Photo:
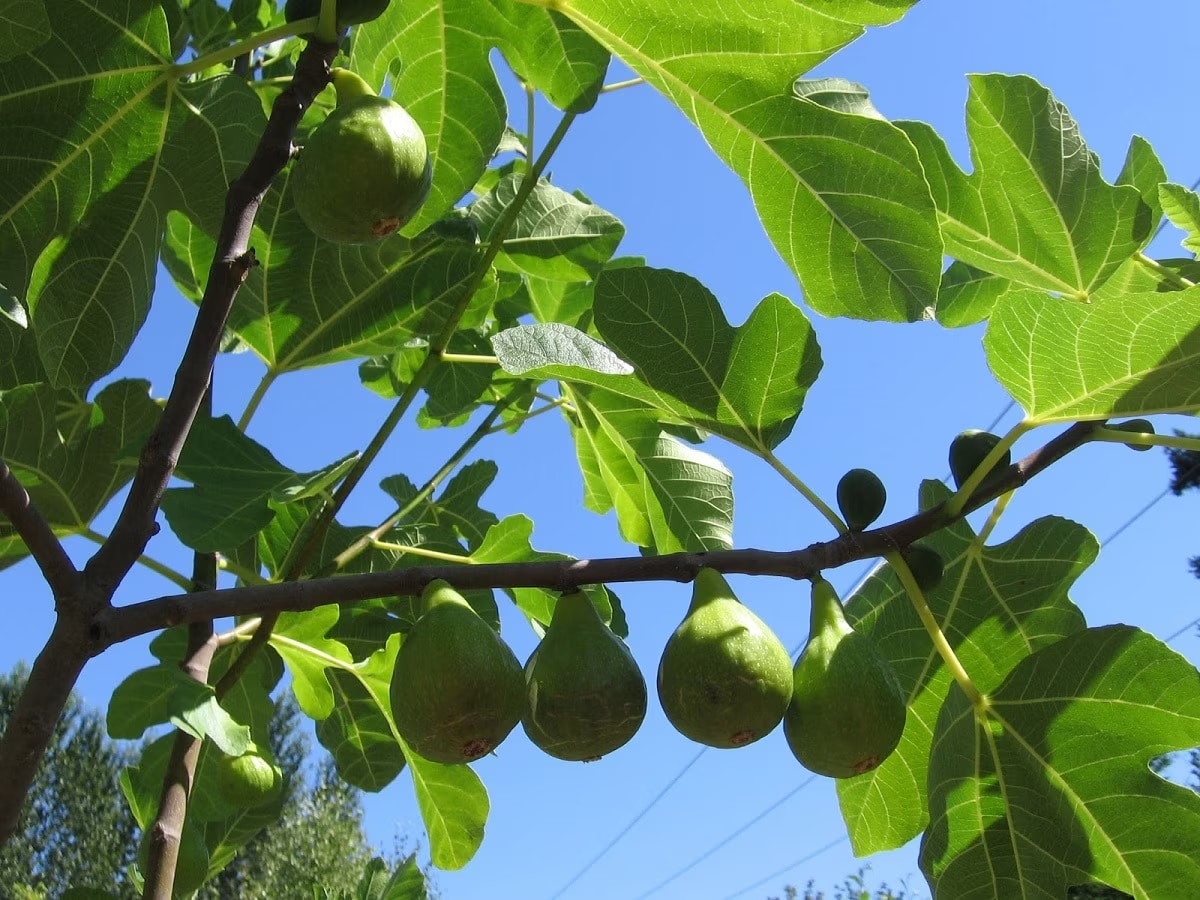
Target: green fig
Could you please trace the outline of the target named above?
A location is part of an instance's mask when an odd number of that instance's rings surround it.
[[[853,531],[860,531],[871,525],[882,513],[886,503],[886,490],[882,482],[874,472],[864,468],[850,469],[837,484],[837,503],[849,529]]]
[[[944,561],[939,553],[930,546],[920,543],[914,543],[904,550],[903,556],[918,586],[925,592],[935,589],[942,580],[944,573]]]
[[[471,762],[493,751],[520,721],[524,706],[524,679],[521,666],[511,650],[455,589],[443,580],[432,581],[422,593],[424,612],[410,630],[398,652],[390,685],[390,701],[396,727],[409,747],[425,759],[448,764]]]
[[[961,488],[975,470],[1001,439],[993,433],[972,429],[959,433],[951,443],[949,451],[949,464],[956,487]],[[993,475],[1008,467],[1011,461],[1011,455],[1007,450],[988,473]]]
[[[565,761],[592,761],[628,743],[640,726],[647,708],[647,687],[629,648],[605,624],[586,594],[577,590],[559,597],[547,632],[525,665],[526,709],[521,722],[530,740],[547,754]]]
[[[251,808],[265,804],[274,798],[282,787],[282,773],[276,766],[252,749],[239,757],[222,756],[218,762],[217,775],[217,787],[222,798],[232,805],[244,808]]]
[[[659,665],[657,685],[661,706],[675,729],[690,739],[717,748],[741,747],[765,736],[779,724],[790,698],[792,687],[790,656],[776,636],[755,614],[738,601],[725,579],[715,569],[703,568],[695,578],[691,603],[685,618],[667,642]]]
[[[1144,419],[1135,419],[1117,424],[1109,424],[1105,427],[1111,430],[1140,434],[1156,434],[1152,423]],[[1152,445],[1128,443],[1124,445],[1136,451],[1145,451],[1151,449]]]
[[[376,95],[362,79],[345,69],[334,69],[333,78],[338,105],[309,136],[293,166],[291,189],[298,215],[317,236],[333,242],[350,244],[374,242],[395,232],[411,219],[430,193],[432,168],[423,131],[400,104]]]
[[[388,6],[391,0],[337,0],[336,9],[336,25],[339,30],[355,25],[371,21],[380,16]],[[284,9],[285,21],[290,22],[319,16],[321,0],[287,0]]]
[[[876,768],[898,745],[906,723],[906,700],[890,664],[868,637],[855,631],[846,620],[840,600],[830,582],[820,578],[813,580],[810,637],[794,669],[794,691],[784,718],[784,733],[791,752],[809,771],[836,778],[849,778]]]

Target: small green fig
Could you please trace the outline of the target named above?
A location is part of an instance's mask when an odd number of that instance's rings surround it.
[[[1135,419],[1117,424],[1107,424],[1107,429],[1138,434],[1156,434],[1153,424],[1145,419]],[[1151,449],[1152,445],[1128,443],[1124,445],[1135,451],[1145,451]]]
[[[659,665],[657,685],[661,705],[673,727],[688,738],[720,749],[743,746],[764,737],[779,724],[792,692],[790,656],[776,636],[756,615],[739,602],[720,572],[704,567],[695,578],[691,603],[685,618],[667,642]]]
[[[298,215],[317,236],[336,243],[353,244],[374,242],[394,233],[411,219],[427,198],[431,187],[432,169],[424,134],[402,105],[376,95],[362,79],[345,69],[334,69],[333,80],[338,97],[336,108],[311,132],[294,165],[291,177],[291,189]]]
[[[585,593],[576,590],[558,598],[549,627],[525,666],[526,708],[521,724],[532,742],[549,755],[569,761],[588,761],[597,759],[623,746],[634,736],[643,721],[647,706],[647,687],[640,671],[626,644],[607,627]]]
[[[493,751],[520,721],[524,708],[525,680],[519,663],[509,647],[447,582],[435,579],[422,591],[423,613],[405,637],[397,656],[390,685],[390,701],[397,729],[409,747],[425,759],[448,764],[471,762]]]
[[[391,0],[337,0],[336,13],[336,23],[339,30],[376,19],[386,10]],[[290,22],[319,16],[321,0],[287,0],[284,9],[285,21]]]
[[[972,429],[960,433],[952,441],[949,450],[949,464],[956,487],[961,488],[975,470],[992,450],[1002,440],[997,436],[988,432]],[[991,470],[989,474],[993,475],[1008,467],[1011,461],[1011,455],[1007,450]]]
[[[274,798],[282,787],[282,773],[276,766],[252,749],[239,757],[223,756],[218,760],[217,777],[217,787],[222,798],[232,805],[244,808],[251,808],[265,804]]]
[[[904,550],[903,556],[917,584],[924,593],[933,590],[940,584],[944,574],[944,561],[939,552],[924,543],[914,543]]]
[[[849,778],[874,769],[897,747],[907,721],[905,698],[890,664],[868,637],[854,630],[847,621],[840,601],[830,582],[818,577],[813,583],[809,640],[794,668],[794,690],[784,718],[784,733],[790,749],[801,764],[811,771],[834,778]]]
[[[882,513],[886,503],[886,490],[881,480],[870,469],[856,468],[848,471],[840,480],[837,486],[837,502],[842,515],[850,531],[860,531],[870,526]]]

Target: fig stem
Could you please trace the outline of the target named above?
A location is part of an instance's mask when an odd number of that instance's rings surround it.
[[[809,486],[786,466],[769,448],[759,447],[756,453],[779,474],[812,505],[817,509],[835,529],[839,535],[846,534],[849,529],[841,517],[818,496]]]
[[[608,84],[601,87],[599,93],[603,94],[607,93],[611,93],[632,87],[639,86],[646,83],[644,78],[637,77],[630,79]]]
[[[337,23],[336,25],[337,0],[322,0],[316,26],[313,33],[314,38],[320,42],[333,44],[338,42]]]
[[[231,61],[264,45],[279,40],[312,32],[318,21],[317,17],[312,17],[282,24],[254,34],[231,45],[198,57],[188,62],[173,65],[171,69],[174,74],[181,77],[200,73],[214,66]]]
[[[1200,439],[1178,435],[1163,435],[1152,433],[1126,432],[1107,427],[1099,427],[1092,432],[1092,440],[1142,446],[1158,446],[1195,451],[1200,451]]]
[[[472,354],[444,352],[441,355],[441,361],[451,363],[461,363],[495,365],[500,364],[498,359],[495,355]]]
[[[946,666],[951,675],[972,704],[977,709],[984,709],[987,704],[986,698],[977,688],[955,653],[937,621],[913,575],[901,553],[894,551],[889,553],[885,557],[892,566],[906,591],[913,606],[931,639],[934,647]]]
[[[1027,432],[1035,428],[1036,424],[1024,419],[1008,431],[984,458],[962,485],[960,489],[947,501],[945,509],[949,516],[958,517],[975,491],[992,472],[997,462],[1007,454],[1014,443]]]
[[[972,543],[972,548],[982,548],[1002,516],[1016,491],[1010,491],[1000,496],[993,507],[986,522],[977,535]]]
[[[1188,279],[1156,260],[1143,253],[1137,253],[1134,258],[1139,264],[1148,269],[1176,288],[1181,290],[1195,286],[1195,282]]]
[[[380,540],[372,540],[370,544],[374,548],[454,563],[469,564],[473,561],[469,556],[438,551],[422,547],[416,547]]]
[[[251,420],[255,414],[266,394],[278,376],[280,370],[269,368],[256,387],[237,423],[238,430],[245,432]]]

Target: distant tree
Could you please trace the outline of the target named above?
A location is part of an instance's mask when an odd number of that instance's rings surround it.
[[[19,830],[0,850],[0,899],[5,900],[59,896],[69,887],[87,887],[116,892],[126,883],[122,871],[132,857],[136,824],[122,797],[119,782],[121,769],[136,758],[132,750],[108,740],[103,716],[72,694],[26,800]],[[27,669],[22,664],[0,677],[0,733],[4,730],[27,678]]]
[[[137,847],[137,827],[119,789],[121,770],[138,759],[134,748],[108,739],[103,715],[72,695],[26,803],[19,832],[0,851],[0,900],[55,900],[71,887],[96,888],[120,897],[134,896],[127,870]],[[302,716],[290,693],[285,692],[277,703],[270,729],[270,749],[285,775],[288,793],[278,827],[263,831],[245,845],[234,861],[198,892],[196,900],[312,900],[315,888],[323,888],[330,897],[353,896],[374,854],[363,830],[360,793],[337,777],[331,762],[326,758],[311,774],[305,771],[312,744],[301,728]],[[26,680],[27,669],[20,665],[0,678],[0,732],[5,727]],[[381,855],[384,869],[392,873],[405,858],[399,848]]]
[[[917,900],[905,887],[895,891],[885,883],[872,890],[867,887],[866,878],[868,867],[863,867],[856,873],[848,876],[828,894],[816,888],[814,880],[809,880],[802,892],[792,885],[785,886],[782,900]],[[770,898],[770,900],[780,900],[780,898]]]

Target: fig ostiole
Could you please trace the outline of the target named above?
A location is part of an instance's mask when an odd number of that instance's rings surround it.
[[[297,213],[313,233],[328,241],[344,244],[372,243],[396,232],[411,219],[428,197],[432,180],[432,166],[424,134],[418,124],[400,104],[378,95],[360,77],[345,69],[334,69],[332,75],[337,98],[336,108],[309,134],[292,168],[290,187]]]
[[[839,481],[836,491],[837,503],[848,528],[852,531],[862,531],[877,520],[882,513],[886,504],[886,490],[881,480],[870,469],[856,468],[848,471]]]
[[[569,761],[593,761],[626,744],[640,728],[647,709],[647,690],[644,678],[626,644],[606,626],[589,598],[581,590],[562,595],[557,601],[549,627],[525,666],[526,708],[521,723],[531,741],[550,756]]]
[[[791,660],[784,646],[766,624],[738,600],[723,576],[714,569],[704,568],[695,577],[691,602],[685,618],[667,642],[659,665],[657,685],[661,706],[674,728],[689,739],[717,748],[739,747],[761,739],[778,726],[790,699],[792,689]]]
[[[423,613],[405,637],[397,655],[390,686],[390,702],[396,727],[406,744],[419,755],[434,762],[450,764],[471,762],[493,751],[520,721],[525,705],[525,681],[521,666],[512,651],[454,588],[444,581],[435,580],[422,593]]]
[[[793,670],[794,685],[791,700],[783,720],[785,737],[791,751],[803,766],[818,774],[836,778],[849,778],[875,769],[897,748],[906,722],[906,702],[892,666],[868,637],[851,628],[835,590],[829,582],[819,577],[813,581],[809,639]]]

